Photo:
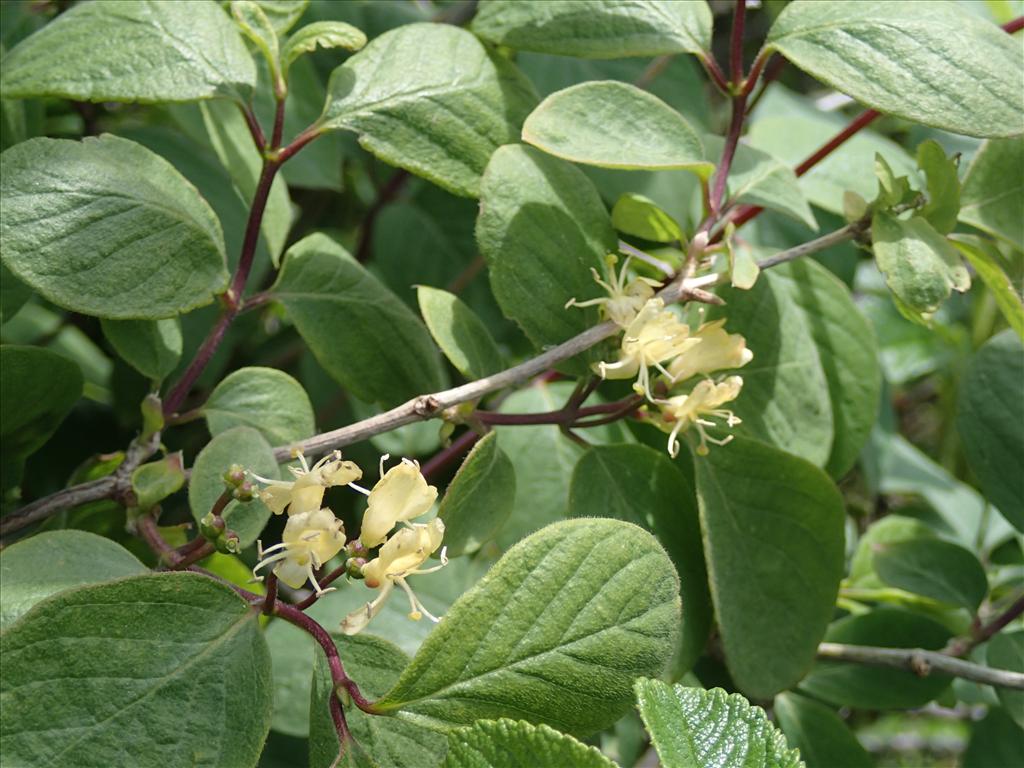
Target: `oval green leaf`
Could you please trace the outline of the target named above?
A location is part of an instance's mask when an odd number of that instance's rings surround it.
[[[448,751],[442,768],[567,768],[618,768],[595,747],[586,745],[545,725],[533,725],[527,722],[508,719],[494,720],[479,720],[470,727],[455,730],[448,735]]]
[[[502,370],[504,366],[501,354],[488,328],[472,310],[463,301],[453,294],[443,290],[422,285],[417,287],[417,297],[420,310],[428,329],[442,351],[455,368],[469,380],[480,379]]]
[[[151,380],[161,381],[176,368],[181,357],[183,348],[183,339],[180,322],[176,317],[159,320],[100,320],[104,335],[118,354],[130,365]]]
[[[320,21],[303,26],[288,38],[281,51],[281,62],[282,70],[286,75],[292,63],[302,55],[313,52],[319,47],[324,49],[341,48],[353,52],[361,49],[367,44],[367,37],[362,31],[351,25],[340,21]]]
[[[1024,137],[986,141],[974,156],[963,182],[959,219],[1001,239],[1005,240],[1018,249],[1024,249],[1024,218],[1019,214],[1024,208]]]
[[[984,569],[976,556],[968,550],[953,543],[931,538],[918,538],[884,545],[873,557],[874,569],[885,584],[952,605],[963,607],[975,613],[988,592],[988,582]]]
[[[798,751],[808,768],[872,768],[874,761],[840,717],[833,710],[809,698],[793,693],[784,693],[775,698],[773,708],[775,716],[790,745]]]
[[[216,435],[240,425],[250,426],[258,431],[273,445],[287,445],[312,436],[315,430],[313,409],[308,396],[300,383],[284,372],[275,369],[260,367],[247,367],[235,371],[222,380],[210,395],[202,409],[212,435]]]
[[[1024,631],[1002,631],[991,639],[985,649],[986,659],[989,666],[1018,673],[1024,673]],[[996,686],[995,691],[1000,702],[1019,727],[1024,728],[1024,691]]]

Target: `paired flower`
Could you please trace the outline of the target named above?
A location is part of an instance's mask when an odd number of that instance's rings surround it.
[[[264,550],[260,542],[258,551],[260,560],[253,573],[275,562],[273,572],[279,579],[292,588],[300,588],[308,579],[315,589],[318,596],[328,591],[321,588],[314,572],[336,555],[345,546],[345,536],[343,522],[337,519],[329,509],[318,509],[313,511],[301,512],[290,515],[282,535],[282,542]]]
[[[743,378],[733,375],[718,383],[706,378],[696,384],[690,394],[671,397],[658,403],[661,409],[658,426],[669,433],[668,452],[674,458],[679,452],[678,434],[691,426],[696,427],[700,437],[700,443],[697,449],[698,455],[708,454],[708,442],[723,446],[733,439],[731,435],[723,439],[715,439],[708,435],[705,428],[719,426],[713,419],[722,419],[729,428],[742,422],[731,410],[722,409],[721,406],[736,399],[739,395],[743,384]]]
[[[274,514],[281,514],[287,506],[290,515],[321,509],[324,493],[328,487],[350,485],[361,478],[363,472],[354,462],[341,460],[340,451],[335,451],[321,459],[310,468],[301,452],[296,455],[302,468],[288,467],[295,478],[294,481],[275,480],[261,477],[250,473],[251,477],[266,486],[259,491],[258,496]]]
[[[725,318],[708,323],[702,324],[692,338],[699,341],[695,348],[672,361],[668,368],[669,377],[673,383],[684,381],[696,375],[706,375],[716,371],[745,366],[753,357],[752,352],[746,348],[745,338],[739,334],[729,334],[724,330]]]
[[[632,257],[627,258],[619,272],[615,273],[614,268],[618,261],[617,255],[610,254],[605,258],[608,271],[608,281],[603,280],[596,270],[591,268],[594,281],[607,292],[608,296],[580,302],[572,299],[566,304],[566,308],[573,306],[579,307],[600,306],[605,316],[621,327],[627,327],[651,298],[660,283],[650,278],[638,277],[628,282],[628,266]]]
[[[407,521],[420,516],[428,511],[436,500],[438,493],[436,487],[428,485],[416,462],[406,459],[385,473],[383,469],[384,461],[389,457],[386,453],[380,461],[380,480],[368,494],[368,506],[363,518],[359,539],[365,547],[371,548],[381,544],[397,523]],[[354,485],[355,489],[366,492]]]

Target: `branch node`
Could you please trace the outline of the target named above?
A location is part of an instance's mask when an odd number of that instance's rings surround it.
[[[421,418],[426,419],[436,415],[441,411],[442,406],[439,400],[433,395],[426,395],[415,398],[412,408],[414,413]]]

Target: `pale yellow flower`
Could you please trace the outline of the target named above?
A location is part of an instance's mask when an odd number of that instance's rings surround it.
[[[354,462],[341,460],[341,452],[335,451],[321,459],[310,468],[301,452],[296,455],[301,464],[301,468],[288,467],[295,478],[294,481],[273,480],[249,473],[252,478],[265,486],[257,494],[261,501],[275,514],[281,514],[287,506],[289,515],[315,511],[321,508],[325,491],[328,487],[349,485],[362,477],[362,472]]]
[[[708,379],[698,382],[689,394],[672,397],[657,403],[661,409],[658,427],[670,432],[668,440],[668,453],[675,458],[679,450],[678,434],[692,426],[696,428],[700,437],[700,443],[697,449],[698,454],[706,455],[708,451],[707,443],[725,445],[732,439],[731,435],[723,439],[714,439],[706,433],[705,427],[719,426],[713,419],[722,419],[729,428],[742,422],[732,411],[720,408],[726,403],[734,400],[739,396],[743,383],[742,377],[733,375],[718,383]]]
[[[328,508],[291,514],[283,531],[281,543],[264,550],[259,542],[259,555],[260,561],[254,569],[254,573],[275,562],[273,572],[283,582],[293,588],[300,588],[308,579],[319,595],[325,593],[316,580],[315,571],[336,555],[345,546],[345,536],[343,522],[337,519]]]
[[[380,610],[396,585],[405,591],[410,603],[409,619],[418,620],[425,616],[435,622],[440,621],[426,609],[413,592],[406,581],[409,576],[433,573],[448,564],[445,549],[441,550],[440,565],[425,569],[420,568],[430,555],[440,547],[444,532],[444,522],[436,518],[427,523],[407,526],[396,532],[380,549],[377,557],[362,567],[362,571],[367,587],[381,590],[379,595],[364,607],[349,614],[341,624],[341,632],[351,635],[359,633]]]
[[[436,500],[438,492],[436,487],[428,485],[416,462],[406,459],[384,473],[383,468],[385,460],[390,457],[385,453],[380,462],[380,479],[369,493],[357,486],[352,487],[368,495],[368,506],[361,525],[360,540],[365,547],[371,548],[380,544],[397,523],[411,520],[428,512]]]
[[[566,308],[574,306],[579,307],[600,306],[605,316],[623,328],[629,325],[641,310],[647,301],[653,297],[659,282],[650,278],[638,277],[628,282],[628,266],[632,257],[627,257],[617,275],[614,270],[618,258],[613,254],[609,254],[606,258],[608,273],[608,281],[603,280],[596,269],[590,268],[595,282],[607,292],[609,296],[578,302],[574,297],[566,304]]]
[[[635,391],[651,399],[649,366],[669,377],[669,373],[663,364],[701,343],[699,339],[690,337],[689,326],[681,321],[671,312],[665,309],[662,299],[654,298],[647,301],[631,323],[626,327],[621,344],[618,362],[610,363],[598,362],[596,369],[603,379],[627,379],[636,376]]]
[[[706,375],[716,371],[742,367],[752,360],[753,354],[746,346],[745,338],[739,334],[729,334],[724,330],[725,318],[708,323],[702,324],[692,337],[701,341],[694,348],[678,357],[669,364],[668,370],[672,383],[684,381],[696,375]]]

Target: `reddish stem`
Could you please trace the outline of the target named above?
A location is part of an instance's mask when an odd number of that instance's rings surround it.
[[[348,568],[343,564],[323,577],[318,577],[318,582],[323,589],[335,581],[345,573]],[[304,611],[319,600],[321,594],[314,593],[298,602],[294,603],[295,608],[301,611]]]
[[[272,572],[266,577],[266,591],[263,602],[262,609],[262,613],[269,616],[273,614],[276,606],[278,595],[278,577]]]
[[[409,180],[409,173],[398,168],[379,191],[376,199],[368,210],[364,219],[355,255],[358,262],[364,262],[369,260],[374,226],[377,218],[384,207],[398,196],[403,188]]]
[[[752,112],[767,90],[768,86],[778,78],[785,67],[787,60],[777,54],[773,54],[764,69],[764,74],[761,80],[760,88],[749,102],[747,108],[748,114]]]
[[[446,468],[459,457],[468,452],[481,436],[474,431],[470,430],[465,432],[457,438],[448,446],[437,453],[422,465],[421,472],[428,480]]]
[[[704,54],[700,54],[698,58],[712,82],[722,93],[729,94],[729,87],[727,79],[716,61],[710,55]]]
[[[270,149],[276,149],[280,147],[283,131],[285,112],[285,98],[277,98],[276,103],[275,114]]]
[[[1003,30],[1009,34],[1013,34],[1024,28],[1024,16],[1020,16],[1002,26]]]
[[[731,84],[732,88],[739,88],[743,80],[743,55],[742,50],[745,21],[746,0],[736,0],[732,29],[730,53],[730,62]]]
[[[321,130],[316,126],[312,126],[301,133],[287,146],[280,150],[277,154],[277,164],[282,164],[292,157],[306,145],[321,135]]]
[[[249,107],[239,105],[250,133],[256,146],[258,152],[262,153],[266,146],[266,140],[261,127],[253,112]]]

